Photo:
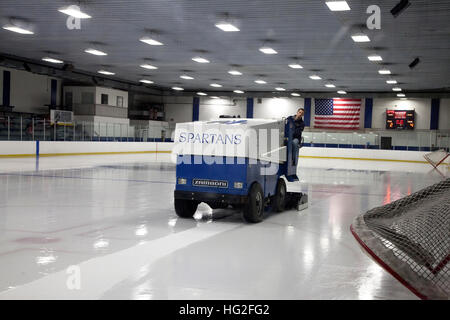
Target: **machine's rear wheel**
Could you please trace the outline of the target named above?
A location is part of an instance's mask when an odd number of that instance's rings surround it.
[[[243,216],[245,221],[254,223],[259,222],[263,220],[264,208],[264,194],[262,189],[259,183],[256,182],[251,186],[248,197],[248,201],[243,210]]]
[[[198,206],[198,202],[193,200],[177,199],[175,199],[175,209],[176,213],[179,217],[186,218],[192,218],[196,211]]]
[[[273,206],[272,204],[273,211],[277,212],[281,212],[285,210],[286,196],[287,190],[285,181],[281,178],[279,178],[277,183],[276,192],[273,198]]]

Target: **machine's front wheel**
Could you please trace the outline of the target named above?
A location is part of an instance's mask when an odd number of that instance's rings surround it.
[[[251,186],[248,197],[248,201],[243,210],[243,216],[245,221],[254,223],[259,222],[263,220],[264,208],[264,194],[262,189],[259,183],[256,182]]]
[[[286,196],[287,190],[285,181],[281,178],[279,178],[277,183],[276,192],[273,198],[273,211],[277,212],[281,212],[285,210]]]
[[[192,218],[196,211],[198,206],[198,202],[197,201],[181,199],[175,199],[175,202],[174,200],[176,214],[180,217],[185,218]]]

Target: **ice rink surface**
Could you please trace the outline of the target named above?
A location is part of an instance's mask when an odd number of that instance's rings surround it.
[[[64,157],[0,159],[0,299],[418,299],[412,293],[363,253],[348,229],[354,218],[372,208],[391,202],[442,180],[449,170],[438,172],[425,164],[398,163],[365,161],[300,159],[298,173],[301,183],[288,183],[288,190],[301,190],[309,195],[309,208],[302,211],[291,210],[276,214],[271,213],[259,224],[244,224],[239,212],[231,210],[212,210],[206,205],[200,205],[194,219],[177,219],[173,206],[175,167],[169,155],[143,154],[137,155],[83,156]]]

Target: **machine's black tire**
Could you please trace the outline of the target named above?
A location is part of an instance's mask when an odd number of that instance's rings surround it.
[[[253,223],[261,222],[263,220],[264,210],[264,194],[262,189],[259,183],[255,182],[251,187],[248,196],[248,200],[246,204],[243,209],[243,217],[245,221]]]
[[[198,202],[197,201],[181,199],[175,199],[175,202],[174,200],[176,214],[180,217],[185,218],[192,218],[196,211],[198,206]]]
[[[272,200],[272,208],[274,212],[280,212],[284,211],[286,202],[286,198],[287,190],[285,181],[281,178],[279,178],[277,183],[276,192]]]

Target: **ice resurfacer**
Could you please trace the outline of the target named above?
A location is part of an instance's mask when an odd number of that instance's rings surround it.
[[[174,193],[175,210],[178,216],[186,218],[193,216],[200,202],[207,203],[212,209],[227,208],[230,204],[233,208],[242,210],[244,220],[250,222],[261,222],[265,212],[271,209],[276,212],[280,212],[287,208],[296,208],[300,210],[307,207],[307,195],[297,192],[287,192],[286,184],[283,176],[289,181],[298,181],[291,143],[294,126],[293,122],[290,118],[281,120],[251,119],[222,119],[215,121],[201,121],[176,124],[175,141],[173,154],[176,155],[176,187]]]

